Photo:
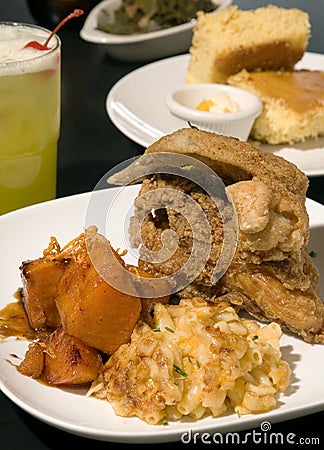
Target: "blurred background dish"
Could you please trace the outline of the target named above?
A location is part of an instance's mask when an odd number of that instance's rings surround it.
[[[119,60],[134,61],[145,61],[158,59],[187,52],[190,46],[192,37],[192,29],[195,23],[194,19],[189,22],[163,29],[146,32],[127,35],[117,34],[112,34],[98,29],[98,20],[104,9],[107,17],[112,21],[116,10],[122,6],[122,0],[104,0],[97,5],[89,14],[80,32],[80,36],[86,41],[94,43],[106,45],[106,51],[112,57]],[[226,8],[232,3],[232,0],[211,0],[215,7],[215,14],[219,10]]]
[[[142,66],[122,77],[115,83],[109,91],[106,100],[106,107],[109,118],[118,129],[126,136],[142,146],[147,147],[164,135],[184,126],[184,121],[172,115],[165,104],[165,99],[169,92],[183,85],[187,71],[190,55],[184,54],[157,61]],[[309,176],[324,176],[324,160],[323,156],[324,146],[324,136],[317,139],[309,139],[303,142],[292,145],[280,144],[276,145],[253,143],[267,151],[283,157],[296,165]],[[297,63],[296,69],[324,70],[324,54],[306,52],[301,61]]]

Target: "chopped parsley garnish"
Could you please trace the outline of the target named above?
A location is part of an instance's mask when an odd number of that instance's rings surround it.
[[[163,426],[167,426],[168,425],[168,421],[164,418],[161,422],[162,427]]]
[[[166,325],[165,329],[170,332],[172,333],[176,332],[175,331],[167,326]]]
[[[178,366],[176,365],[173,366],[175,371],[179,374],[184,377],[187,377],[188,375],[187,373]]]
[[[190,363],[194,364],[195,363],[197,367],[198,368],[202,367],[201,366],[199,361],[194,359],[195,358],[193,358],[189,356],[189,359]]]
[[[254,341],[258,339],[260,337],[258,335],[254,335],[252,339]]]
[[[313,258],[315,258],[317,256],[317,252],[316,252],[312,250],[311,252],[310,250],[309,256]]]

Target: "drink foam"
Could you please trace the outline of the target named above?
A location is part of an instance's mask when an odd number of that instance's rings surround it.
[[[25,48],[27,43],[33,41],[44,43],[50,34],[43,29],[34,27],[30,27],[22,25],[0,24],[0,75],[16,75],[44,70],[55,69],[58,63],[57,58],[53,58],[55,52],[51,51],[58,45],[58,39],[55,35],[49,42],[49,50],[39,50],[31,47]],[[44,58],[47,54],[48,56]]]

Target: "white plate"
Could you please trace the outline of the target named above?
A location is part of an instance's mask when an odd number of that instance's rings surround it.
[[[100,400],[85,397],[85,390],[49,387],[32,379],[19,374],[8,359],[17,365],[17,359],[10,356],[14,354],[23,357],[27,346],[27,342],[10,339],[0,344],[0,385],[2,392],[21,408],[37,418],[53,426],[78,435],[103,440],[128,443],[146,443],[174,441],[181,438],[182,433],[193,432],[223,433],[255,428],[259,428],[262,421],[273,423],[301,416],[305,414],[322,410],[324,406],[324,365],[318,362],[324,360],[324,345],[311,345],[291,335],[284,335],[281,342],[284,358],[290,362],[293,372],[292,383],[285,394],[280,396],[277,409],[264,414],[240,416],[230,412],[225,416],[217,418],[207,418],[197,421],[183,421],[171,423],[167,426],[150,426],[136,418],[123,418],[115,416],[109,404]],[[62,245],[82,232],[85,225],[89,225],[89,218],[86,224],[86,211],[91,194],[82,194],[36,205],[19,210],[0,217],[0,234],[2,238],[0,250],[0,273],[2,274],[0,288],[0,309],[13,300],[13,293],[20,286],[19,267],[22,261],[39,257],[46,246],[50,236],[56,236]],[[102,207],[92,213],[92,222],[101,224],[108,210],[108,235],[114,246],[124,247],[124,231],[120,220],[131,206],[138,187],[134,186],[125,188],[117,200],[116,194],[120,191],[116,188],[99,191],[99,199]],[[311,238],[310,249],[317,251],[316,261],[322,274],[324,273],[324,206],[307,199],[307,207],[310,215],[311,229]],[[322,294],[324,291],[324,285],[322,280]]]
[[[115,84],[108,94],[106,104],[108,115],[117,128],[132,140],[145,147],[150,145],[163,135],[168,134],[179,128],[188,126],[186,122],[176,118],[168,111],[164,100],[168,93],[184,84],[189,60],[189,54],[169,58],[149,64],[132,72],[121,79]],[[261,148],[277,154],[294,163],[309,176],[324,175],[324,136],[315,140],[309,140],[304,143],[291,145],[262,145]],[[298,68],[324,70],[324,55],[308,52],[296,66]]]
[[[93,43],[104,44],[109,55],[117,59],[129,61],[145,61],[183,53],[188,51],[192,40],[192,29],[196,21],[194,20],[187,23],[161,30],[144,33],[138,33],[131,35],[117,35],[108,33],[97,29],[98,15],[101,9],[106,10],[112,18],[115,10],[121,6],[123,0],[104,0],[91,10],[80,32],[80,36],[85,40]],[[229,6],[233,0],[212,0],[213,3],[218,6],[215,13]]]

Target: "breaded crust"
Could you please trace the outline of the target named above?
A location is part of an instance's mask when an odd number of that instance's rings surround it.
[[[296,227],[299,231],[306,246],[309,235],[309,222],[305,204],[305,200],[308,183],[307,176],[293,164],[282,158],[271,153],[267,153],[248,143],[224,136],[191,128],[183,128],[163,137],[147,148],[145,153],[166,152],[178,153],[194,157],[202,161],[214,170],[227,186],[240,181],[253,179],[261,181],[269,187],[275,197],[276,201],[281,203],[282,210],[287,214],[292,214],[296,219]]]
[[[208,194],[200,187],[193,188],[190,182],[173,175],[165,175],[158,170],[145,178],[135,203],[135,214],[130,230],[130,235],[141,229],[142,242],[134,246],[139,248],[139,266],[158,277],[174,274],[190,256],[193,243],[193,236],[189,226],[181,219],[180,214],[167,207],[155,214],[148,214],[142,224],[140,200],[148,191],[165,192],[166,188],[182,191],[198,202],[209,222],[211,234],[211,250],[206,264],[193,281],[178,293],[180,297],[189,297],[198,293],[211,301],[221,301],[223,294],[238,295],[242,301],[242,307],[259,320],[277,322],[294,333],[298,333],[307,342],[324,343],[324,305],[319,295],[318,270],[308,254],[309,221],[306,206],[307,177],[293,164],[280,157],[263,151],[246,142],[196,129],[181,129],[161,138],[146,150],[146,154],[156,153],[155,164],[162,167],[165,154],[169,152],[193,157],[203,162],[213,169],[226,185],[226,192],[231,196],[238,218],[238,229],[235,254],[223,276],[215,282],[212,275],[219,259],[220,250],[224,241],[222,232],[224,225]],[[162,234],[167,228],[177,233],[179,245],[171,257],[156,264],[142,257],[145,247],[154,252],[160,251]],[[134,173],[139,178],[147,160],[144,156],[141,168],[141,158],[117,175],[121,180]]]

